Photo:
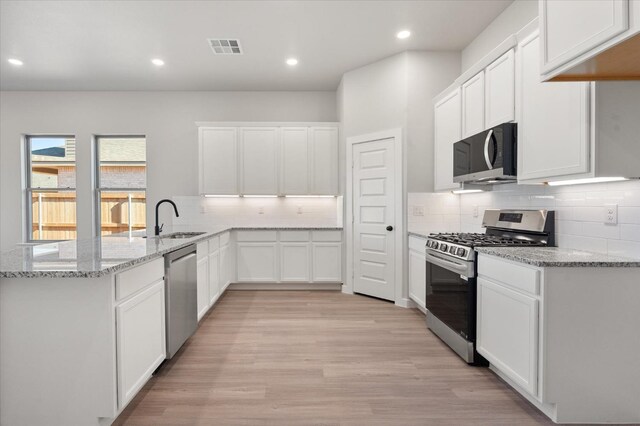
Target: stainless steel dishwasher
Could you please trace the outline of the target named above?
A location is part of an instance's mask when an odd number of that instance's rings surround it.
[[[166,335],[167,359],[171,359],[184,343],[195,331],[197,327],[197,262],[196,245],[191,245],[169,253],[165,255],[166,315]]]

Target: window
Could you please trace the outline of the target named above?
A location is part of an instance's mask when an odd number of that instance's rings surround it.
[[[76,238],[76,176],[75,153],[75,136],[27,136],[26,141],[27,148],[26,163],[26,213],[27,241],[46,240],[64,240]]]
[[[146,229],[146,138],[142,136],[98,136],[96,140],[96,197],[97,227],[99,235],[106,235],[124,232]]]

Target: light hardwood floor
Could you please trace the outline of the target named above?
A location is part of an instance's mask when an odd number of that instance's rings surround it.
[[[197,332],[171,361],[166,362],[114,424],[119,425],[494,425],[513,425],[554,424],[485,368],[469,367],[425,327],[424,317],[420,312],[366,297],[327,291],[228,291],[201,323]]]

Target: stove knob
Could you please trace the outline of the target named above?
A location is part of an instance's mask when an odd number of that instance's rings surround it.
[[[454,254],[455,256],[456,252],[456,247],[452,246],[449,249],[449,253],[452,254]]]
[[[437,243],[433,242],[435,241],[430,241],[429,240],[428,245],[429,248],[433,248]]]
[[[448,245],[443,243],[442,245],[441,243],[439,247],[441,251],[446,252],[448,248]]]
[[[467,252],[467,250],[463,248],[458,248],[457,251],[457,255],[462,257],[466,256]]]

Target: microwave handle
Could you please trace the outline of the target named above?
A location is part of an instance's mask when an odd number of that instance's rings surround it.
[[[484,158],[487,166],[489,170],[493,169],[493,165],[489,156],[489,143],[491,142],[491,138],[493,133],[493,129],[491,129],[487,134],[485,141],[484,148]]]

